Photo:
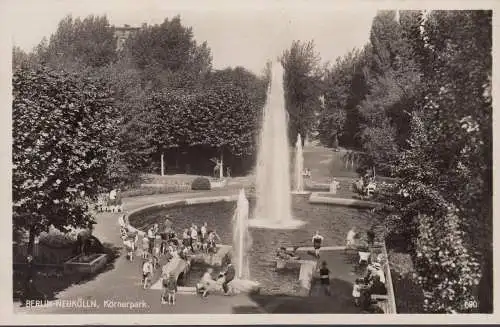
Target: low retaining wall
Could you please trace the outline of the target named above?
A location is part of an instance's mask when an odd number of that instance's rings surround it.
[[[148,205],[129,211],[129,221],[135,215],[140,213],[144,213],[150,211],[155,211],[159,209],[190,205],[199,204],[213,203],[220,202],[232,202],[237,201],[238,195],[231,195],[227,196],[217,196],[207,197],[193,198],[181,200],[171,200],[153,204]],[[145,232],[140,230],[129,224],[128,229],[133,232],[137,232],[140,236],[144,236]]]
[[[315,204],[328,204],[345,206],[370,209],[375,208],[381,206],[381,204],[377,202],[346,198],[336,197],[329,196],[329,193],[321,192],[315,192],[310,195],[309,202]]]

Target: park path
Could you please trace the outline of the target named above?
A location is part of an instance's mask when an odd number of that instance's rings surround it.
[[[89,313],[124,314],[144,313],[232,313],[233,306],[256,307],[255,303],[244,295],[228,297],[216,296],[205,299],[190,295],[178,294],[176,306],[161,305],[160,300],[161,290],[144,290],[141,286],[141,260],[137,257],[132,263],[127,260],[124,252],[118,224],[118,213],[99,213],[96,218],[97,222],[94,233],[102,242],[120,248],[120,255],[113,263],[113,268],[99,274],[93,279],[82,284],[73,285],[62,291],[56,297],[60,300],[95,300],[100,307],[84,309],[80,308],[16,308],[17,313],[39,313],[43,314],[54,313],[76,314]],[[203,192],[194,192],[175,194],[162,194],[143,196],[124,199],[124,210],[131,210],[151,204],[172,200],[178,200],[201,197],[236,194],[236,189],[222,189]],[[103,303],[107,300],[123,302],[129,301],[133,302],[144,301],[149,306],[146,308],[129,309],[125,308],[105,308]]]

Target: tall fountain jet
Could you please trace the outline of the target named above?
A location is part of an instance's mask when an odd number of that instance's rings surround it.
[[[272,66],[271,83],[268,90],[267,99],[264,109],[259,145],[256,172],[256,207],[253,218],[250,222],[252,227],[284,229],[296,228],[304,223],[293,219],[292,215],[291,204],[290,159],[290,153],[287,128],[288,122],[285,104],[283,82],[284,72],[280,62],[274,62]]]
[[[248,228],[249,204],[248,200],[245,195],[244,189],[241,189],[238,196],[237,205],[233,218],[233,263],[235,267],[236,275],[237,279],[249,279],[249,271],[248,252],[251,246],[251,239]]]

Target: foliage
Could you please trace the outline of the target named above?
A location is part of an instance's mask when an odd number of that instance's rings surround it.
[[[109,90],[98,81],[76,78],[67,74],[54,72],[44,68],[36,70],[24,69],[15,70],[13,79],[13,229],[29,231],[32,244],[34,236],[47,229],[51,225],[64,231],[66,226],[90,227],[93,223],[93,219],[87,212],[85,197],[94,198],[100,186],[106,185],[110,150],[116,146],[116,126],[117,114]]]
[[[412,67],[420,72],[417,79],[409,79],[403,84],[420,86],[418,92],[398,92],[393,81],[401,81],[400,77],[384,79],[378,78],[382,83],[373,87],[367,99],[375,95],[373,110],[365,110],[365,115],[375,128],[385,125],[384,131],[388,130],[387,118],[393,125],[394,144],[398,146],[391,157],[371,157],[376,165],[386,164],[400,180],[394,191],[382,196],[390,212],[385,224],[408,240],[417,254],[415,262],[427,299],[426,310],[432,312],[464,311],[467,300],[471,301],[478,283],[482,285],[478,300],[483,312],[491,311],[492,285],[484,278],[491,274],[492,238],[492,210],[491,92],[491,11],[432,11],[423,18],[421,14],[403,12],[401,23],[403,33],[411,50],[402,53],[414,53],[413,59],[403,56],[401,67]],[[406,104],[408,120],[400,121],[395,118],[397,104]],[[380,56],[375,66],[380,71],[397,72],[382,60],[392,56]],[[409,126],[407,135],[400,133],[404,126]],[[393,143],[384,136],[381,141]],[[395,46],[389,46],[388,54]]]
[[[359,147],[358,135],[360,119],[358,109],[359,102],[364,98],[366,91],[365,70],[367,65],[366,60],[370,49],[368,46],[360,50],[354,49],[343,57],[338,58],[334,66],[326,70],[324,82],[324,104],[319,114],[319,120],[318,131],[320,140],[324,145],[333,147],[334,143],[339,139],[342,146]]]
[[[127,190],[122,192],[123,197],[133,197],[149,195],[158,194],[167,194],[181,192],[187,192],[190,188],[190,184],[172,184],[170,185],[166,185],[159,187],[142,187],[137,189],[133,189]]]
[[[156,90],[165,87],[173,88],[182,87],[196,87],[211,69],[212,58],[210,49],[206,42],[199,45],[195,42],[192,28],[183,26],[179,15],[171,19],[166,18],[162,24],[149,26],[145,25],[136,33],[126,40],[123,55],[130,60],[137,69],[141,72],[144,85],[148,85]]]
[[[423,215],[419,217],[419,237],[417,243],[417,255],[416,264],[419,275],[418,281],[424,289],[424,307],[426,311],[440,313],[448,313],[471,310],[470,303],[478,303],[472,293],[472,288],[479,283],[480,275],[478,262],[468,251],[463,241],[463,233],[460,229],[460,219],[456,214],[456,208],[450,206],[445,215],[440,217]]]
[[[65,17],[59,24],[56,32],[51,36],[46,48],[41,50],[39,54],[43,62],[54,67],[63,67],[67,70],[78,70],[78,67],[102,67],[116,60],[116,51],[115,53],[116,42],[114,34],[114,28],[110,26],[109,22],[106,16],[101,17],[90,15],[82,20],[79,18],[74,19],[70,16]]]
[[[191,187],[192,190],[210,190],[211,188],[210,180],[208,178],[204,177],[198,177],[192,182]]]
[[[312,132],[316,125],[316,114],[320,109],[321,103],[320,99],[321,91],[321,87],[322,71],[319,66],[320,58],[315,50],[313,41],[306,42],[294,41],[289,49],[285,50],[280,59],[284,69],[284,80],[285,102],[286,108],[290,118],[289,123],[290,144],[294,144],[298,133],[300,133],[304,138]]]
[[[165,149],[179,147],[183,148],[196,146],[217,149],[225,149],[235,156],[240,156],[247,153],[253,153],[256,148],[256,137],[258,130],[259,104],[251,102],[249,96],[241,89],[227,86],[204,90],[193,93],[177,90],[163,92],[153,94],[149,100],[147,114],[153,115],[151,127],[151,143],[160,151]]]

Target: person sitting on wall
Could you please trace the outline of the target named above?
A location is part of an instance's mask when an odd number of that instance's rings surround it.
[[[208,294],[208,292],[215,289],[216,282],[212,277],[213,269],[209,267],[202,277],[199,283],[196,284],[196,289],[198,295],[199,293],[202,297],[206,297]]]
[[[222,285],[223,291],[224,291],[224,295],[229,295],[229,283],[232,282],[235,277],[235,273],[236,274],[234,266],[229,262],[224,273],[224,281]]]

